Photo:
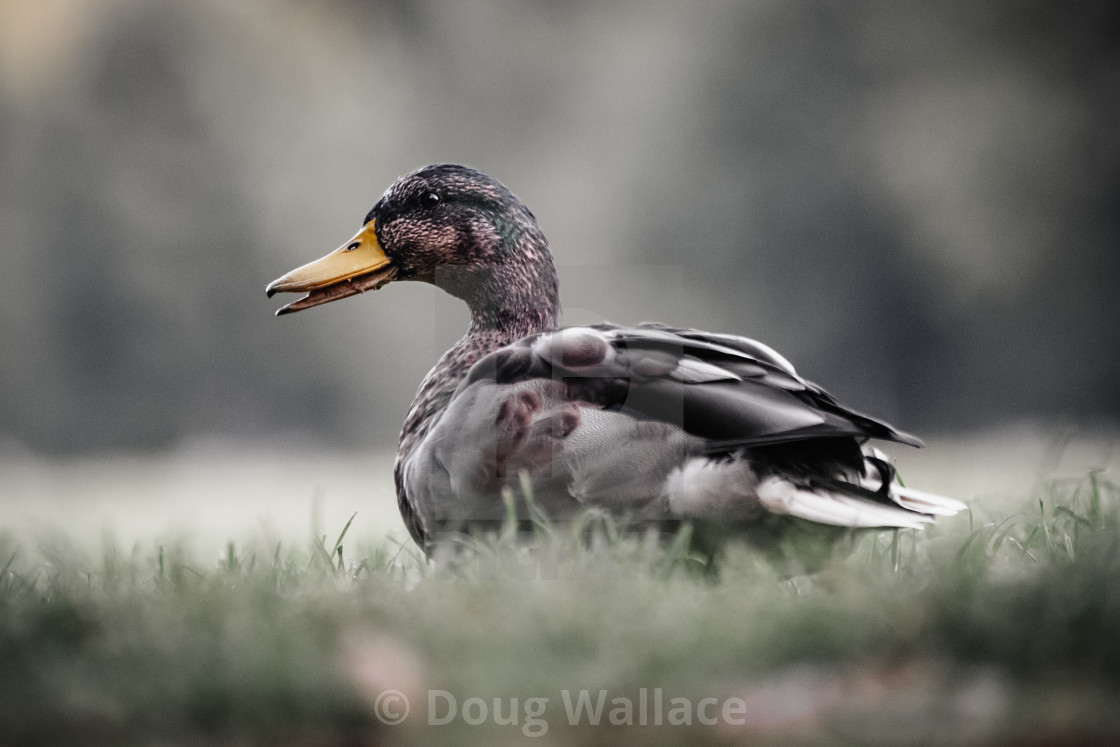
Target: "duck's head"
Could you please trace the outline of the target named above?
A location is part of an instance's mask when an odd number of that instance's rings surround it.
[[[367,214],[359,233],[330,254],[295,269],[267,285],[267,296],[283,291],[307,294],[277,311],[277,315],[291,313],[381,287],[394,280],[414,280],[432,283],[467,301],[473,311],[488,307],[538,306],[556,301],[556,279],[546,242],[531,212],[499,182],[480,172],[463,166],[445,164],[428,166],[403,177],[393,184]]]

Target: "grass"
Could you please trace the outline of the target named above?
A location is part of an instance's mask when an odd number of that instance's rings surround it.
[[[686,534],[667,543],[624,532],[606,517],[588,515],[576,530],[538,521],[534,538],[521,544],[508,532],[465,540],[455,555],[427,565],[410,545],[354,546],[346,540],[350,524],[297,548],[258,538],[229,544],[217,560],[196,557],[185,544],[123,549],[111,540],[93,557],[58,537],[46,543],[0,534],[0,742],[7,744],[283,744],[512,743],[543,735],[542,743],[641,744],[743,743],[1108,743],[1120,736],[1120,486],[1096,471],[1075,479],[1049,479],[1004,516],[961,515],[926,529],[861,535],[849,555],[811,576],[784,574],[766,557],[746,546],[730,544],[714,567],[691,550]],[[657,706],[663,724],[689,716],[693,726],[651,726]],[[384,723],[400,712],[405,698],[411,709],[401,724]],[[590,721],[600,697],[599,725]],[[584,706],[572,726],[569,710]]]

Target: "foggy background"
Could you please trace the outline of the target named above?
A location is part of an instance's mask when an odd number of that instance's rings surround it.
[[[277,320],[265,283],[346,241],[395,177],[431,162],[460,162],[491,173],[531,207],[549,238],[560,269],[566,323],[657,321],[755,337],[772,345],[843,401],[919,433],[960,433],[1024,421],[1109,427],[1120,415],[1120,5],[1113,2],[647,2],[259,0],[2,0],[0,24],[0,451],[57,457],[161,451],[204,441],[391,450],[420,378],[467,326],[466,309],[430,286],[405,284]]]

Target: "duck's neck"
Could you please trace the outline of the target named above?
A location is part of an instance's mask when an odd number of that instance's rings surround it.
[[[558,321],[558,313],[556,309],[544,308],[521,307],[515,308],[488,309],[481,312],[472,312],[471,323],[464,337],[457,343],[457,347],[473,345],[486,348],[482,355],[534,333],[555,329]]]
[[[544,237],[537,232],[502,257],[502,261],[482,267],[471,266],[445,267],[436,273],[435,284],[451,294],[464,300],[470,309],[471,323],[466,336],[460,344],[467,344],[473,339],[491,346],[486,352],[510,343],[527,335],[556,328],[560,310],[557,273]]]
[[[441,357],[422,382],[410,409],[402,430],[398,460],[406,458],[418,445],[446,408],[457,388],[475,362],[489,353],[528,335],[556,328],[560,310],[557,275],[545,241],[542,237],[499,263],[484,268],[466,267],[448,268],[436,274],[435,285],[468,302],[472,320],[466,334]]]

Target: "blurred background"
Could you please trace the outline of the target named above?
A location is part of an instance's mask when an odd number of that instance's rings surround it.
[[[1120,10],[1115,2],[961,1],[919,5],[888,2],[552,2],[548,0],[237,0],[2,0],[0,16],[0,454],[10,506],[53,506],[44,496],[152,502],[180,491],[187,502],[209,496],[266,512],[283,498],[305,503],[314,492],[394,514],[389,466],[400,424],[422,375],[467,326],[466,309],[429,286],[406,284],[278,320],[263,288],[269,280],[334,248],[356,231],[369,208],[396,177],[431,162],[461,162],[495,175],[532,208],[551,240],[561,274],[566,323],[662,321],[766,340],[844,401],[984,462],[973,447],[993,434],[1112,433],[1120,413]],[[1004,451],[1030,461],[1037,455],[1003,444]],[[345,473],[346,488],[322,485]]]

